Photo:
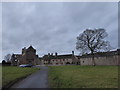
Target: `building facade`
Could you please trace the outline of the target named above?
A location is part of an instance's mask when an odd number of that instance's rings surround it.
[[[74,55],[74,51],[73,50],[71,54],[58,55],[57,51],[53,56],[53,53],[50,54],[49,52],[48,54],[43,56],[44,57],[38,57],[40,56],[36,55],[36,49],[35,49],[31,46],[27,48],[26,47],[22,49],[22,53],[20,54],[13,54],[11,60],[11,65],[29,64],[38,65],[69,65],[67,64],[72,65],[93,65],[93,61],[92,56],[91,54],[88,54],[80,56]],[[120,65],[120,49],[119,49],[115,51],[103,52],[99,52],[94,54],[94,59],[95,65]]]
[[[28,46],[27,50],[25,46],[22,50],[22,53],[20,54],[13,54],[11,60],[11,65],[15,65],[26,64],[30,64],[37,65],[39,62],[39,58],[37,54],[36,56],[36,51],[31,45],[29,48]]]
[[[72,64],[76,64],[76,60],[77,60],[76,56],[74,55],[74,51],[72,51],[72,54],[58,55],[57,51],[54,56],[52,52],[51,55],[49,52],[48,55],[44,55],[41,62],[42,62],[42,64],[48,65],[46,64],[53,65],[63,65]]]

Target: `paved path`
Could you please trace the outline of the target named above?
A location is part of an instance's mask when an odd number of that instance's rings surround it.
[[[12,86],[11,88],[49,88],[48,83],[48,67],[43,66],[39,67],[41,68],[40,71],[37,72],[31,75],[17,83]]]

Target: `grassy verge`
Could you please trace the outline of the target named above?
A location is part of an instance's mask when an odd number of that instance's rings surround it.
[[[118,86],[118,67],[116,66],[94,66],[96,67],[90,66],[50,66],[49,69],[50,67],[49,76],[49,82],[51,87],[54,88],[117,88]]]
[[[13,66],[3,66],[2,69],[2,86],[5,87],[5,86],[13,81],[14,81],[18,79],[29,75],[39,70],[39,68],[24,68]]]

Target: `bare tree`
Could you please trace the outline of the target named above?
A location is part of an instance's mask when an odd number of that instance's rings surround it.
[[[81,54],[90,53],[92,54],[92,59],[94,67],[95,66],[94,55],[94,53],[102,51],[108,51],[113,48],[111,47],[109,42],[104,40],[104,38],[108,36],[107,31],[106,33],[105,29],[100,28],[98,29],[92,29],[94,30],[90,29],[87,29],[77,37],[76,48],[78,50],[80,50]]]
[[[7,62],[11,61],[11,54],[7,54],[7,56],[6,54],[4,58],[5,60]]]

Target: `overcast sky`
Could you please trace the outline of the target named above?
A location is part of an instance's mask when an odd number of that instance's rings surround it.
[[[107,33],[109,34],[106,40],[109,40],[111,44],[114,48],[118,48],[118,9],[117,2],[115,3],[111,2],[96,2],[98,3],[92,2],[51,2],[45,3],[41,2],[31,3],[28,2],[24,3],[15,3],[9,2],[7,3],[3,3],[2,6],[2,32],[3,37],[2,42],[2,47],[3,51],[2,53],[3,59],[5,54],[12,53],[20,54],[23,47],[28,47],[29,45],[33,45],[33,46],[37,51],[38,56],[42,56],[45,54],[58,52],[58,54],[69,54],[73,49],[77,55],[80,52],[75,49],[76,43],[76,37],[81,33],[87,28],[93,28],[91,29],[98,28],[102,28],[106,29]]]

